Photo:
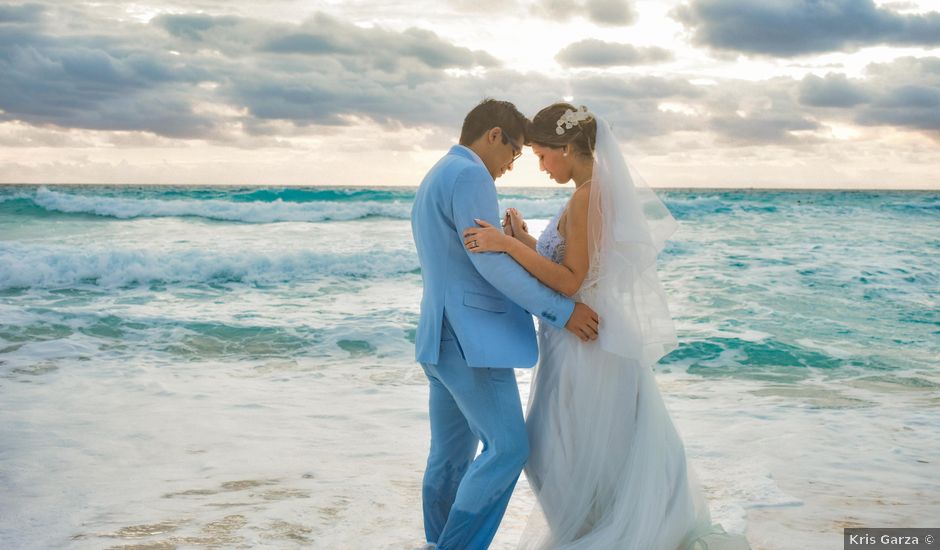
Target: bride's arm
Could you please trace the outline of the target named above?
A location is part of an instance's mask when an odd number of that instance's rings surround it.
[[[520,235],[516,235],[516,239],[528,248],[532,250],[536,250],[537,240],[533,237],[526,233]]]
[[[589,265],[587,243],[588,189],[577,190],[569,202],[565,225],[566,241],[565,258],[563,264],[557,264],[541,255],[521,241],[506,235],[485,222],[478,221],[482,227],[465,229],[464,234],[465,245],[471,252],[506,252],[524,268],[545,285],[569,297],[577,292],[586,276]],[[477,247],[473,246],[475,240]]]

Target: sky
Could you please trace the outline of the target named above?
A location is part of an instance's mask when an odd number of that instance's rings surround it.
[[[940,1],[808,0],[440,0],[433,1],[159,0],[137,2],[60,0],[0,3],[0,183],[96,183],[238,185],[416,186],[430,166],[457,140],[464,114],[486,97],[513,101],[528,117],[555,101],[568,100],[609,121],[628,159],[653,187],[940,189]],[[501,186],[552,185],[529,150],[499,182]]]

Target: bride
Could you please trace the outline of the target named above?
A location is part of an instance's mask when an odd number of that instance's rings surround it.
[[[633,180],[608,124],[583,108],[560,102],[539,111],[527,132],[527,141],[539,161],[540,168],[561,185],[573,179],[576,190],[537,240],[528,234],[522,215],[510,208],[502,231],[478,219],[479,226],[464,230],[465,245],[472,253],[505,252],[546,285],[594,308],[602,321],[597,341],[583,344],[577,337],[543,323],[539,330],[540,361],[535,372],[526,418],[531,450],[525,472],[539,503],[526,531],[524,546],[568,550],[665,550],[703,548],[749,548],[744,537],[728,535],[711,523],[708,508],[657,386],[651,366],[676,347],[677,341],[665,294],[656,273],[656,257],[678,224],[651,190]]]

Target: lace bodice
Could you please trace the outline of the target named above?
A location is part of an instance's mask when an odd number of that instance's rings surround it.
[[[557,214],[552,219],[537,241],[536,249],[539,254],[550,259],[554,262],[559,264],[563,262],[565,254],[565,240],[559,232],[557,228],[560,217],[566,209],[566,206],[561,208]]]
[[[558,224],[559,220],[566,210],[566,204],[552,219],[537,241],[536,250],[539,254],[550,259],[554,262],[560,264],[564,261],[566,250],[566,239],[558,232]],[[586,300],[590,301],[594,295],[593,291],[596,287],[599,270],[599,265],[596,261],[591,263],[588,273],[579,290],[572,298],[582,301]]]

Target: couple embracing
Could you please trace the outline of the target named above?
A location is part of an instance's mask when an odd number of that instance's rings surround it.
[[[466,115],[459,142],[428,173],[416,193],[411,226],[421,266],[424,287],[415,353],[429,380],[431,444],[422,490],[426,547],[441,550],[485,550],[492,541],[523,467],[538,501],[520,546],[551,549],[635,550],[673,550],[683,548],[748,548],[711,525],[706,503],[686,459],[684,448],[656,385],[651,366],[677,345],[665,295],[656,273],[656,256],[677,224],[653,192],[633,180],[608,124],[584,109],[560,102],[543,109],[530,121],[509,102],[487,99]],[[537,241],[529,233],[520,212],[510,209],[501,220],[494,181],[511,168],[527,144],[543,169],[558,184],[573,181],[576,189]],[[530,368],[537,362],[525,421],[513,368]],[[537,336],[531,316],[540,318]]]

